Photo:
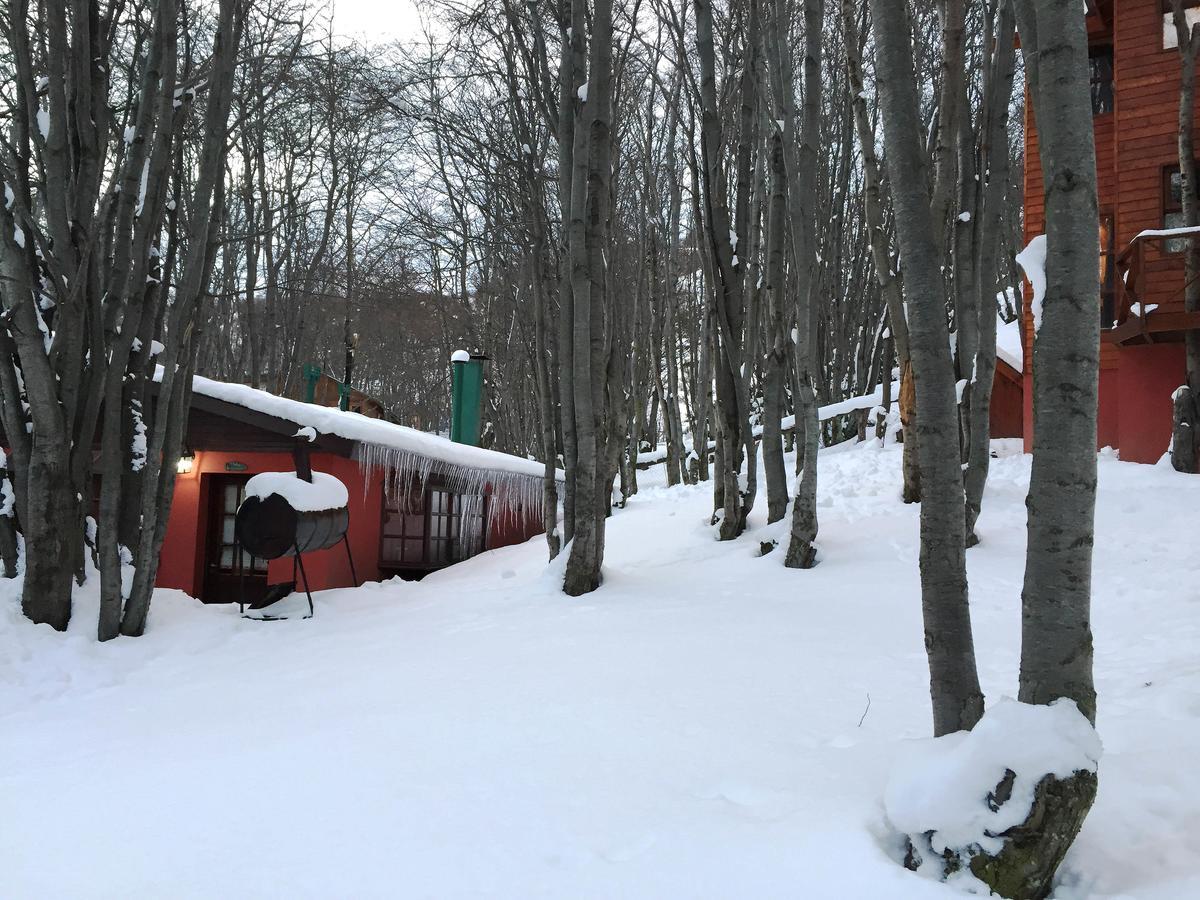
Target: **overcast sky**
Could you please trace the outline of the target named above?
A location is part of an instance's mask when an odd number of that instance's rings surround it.
[[[335,30],[341,34],[367,41],[376,40],[412,40],[419,36],[421,28],[421,19],[414,0],[333,0]]]

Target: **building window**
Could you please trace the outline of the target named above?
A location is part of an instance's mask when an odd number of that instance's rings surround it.
[[[1113,80],[1113,53],[1112,46],[1106,47],[1094,47],[1089,50],[1090,81],[1092,110],[1094,116],[1113,112],[1114,103]]]
[[[1162,46],[1164,50],[1178,48],[1177,32],[1174,20],[1172,4],[1171,0],[1162,0]],[[1200,21],[1200,0],[1183,0],[1185,19],[1189,30]]]
[[[1183,191],[1182,178],[1179,165],[1163,168],[1163,212],[1162,227],[1167,230],[1186,226],[1183,211]],[[1188,248],[1188,238],[1184,237],[1168,238],[1162,244],[1165,253],[1180,253]]]
[[[429,569],[439,568],[475,555],[482,549],[483,524],[485,503],[483,497],[459,494],[439,487],[414,485],[401,495],[384,500],[380,563],[386,567]]]
[[[240,558],[240,566],[248,573],[266,573],[269,561],[254,556],[242,548],[236,538],[236,518],[237,510],[245,499],[245,481],[227,482],[221,486],[222,494],[219,500],[218,519],[215,525],[218,548],[218,567],[223,572],[229,573],[241,571],[238,567]]]

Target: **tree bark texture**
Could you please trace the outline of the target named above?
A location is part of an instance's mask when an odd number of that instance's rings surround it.
[[[946,298],[935,218],[926,189],[928,167],[923,146],[912,57],[911,23],[904,0],[872,0],[878,86],[882,103],[886,158],[896,213],[908,308],[912,365],[920,400],[915,413],[922,486],[920,564],[923,612],[935,735],[972,728],[982,714],[983,704],[975,663],[965,567],[964,512],[953,363],[945,314]]]

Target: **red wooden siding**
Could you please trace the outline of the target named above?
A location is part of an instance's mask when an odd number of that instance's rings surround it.
[[[1177,49],[1162,49],[1162,0],[1109,0],[1099,3],[1101,19],[1089,19],[1089,39],[1094,46],[1113,46],[1114,112],[1094,117],[1100,212],[1113,215],[1116,252],[1120,252],[1141,230],[1163,228],[1163,170],[1178,164],[1177,135],[1180,66]],[[1146,462],[1158,461],[1169,441],[1170,393],[1183,379],[1178,347],[1167,343],[1125,348],[1102,336],[1098,445],[1120,447],[1122,459]],[[1165,253],[1150,245],[1140,293],[1146,304],[1159,304],[1160,311],[1182,309],[1183,257]],[[1025,240],[1044,233],[1044,190],[1034,115],[1027,97],[1025,123]],[[1033,338],[1029,291],[1026,287],[1025,408],[1025,438],[1027,450],[1032,446]]]
[[[177,477],[173,503],[161,556],[157,582],[160,587],[176,588],[198,597],[202,593],[210,503],[208,493],[214,475],[235,471],[249,475],[267,471],[294,471],[293,455],[281,452],[249,452],[197,451],[193,472]],[[380,566],[380,539],[383,496],[381,479],[361,469],[355,461],[332,453],[314,453],[311,457],[312,469],[337,476],[347,487],[349,495],[349,539],[359,583],[391,577],[395,573]],[[304,555],[304,566],[314,590],[351,586],[352,578],[344,547],[339,545]],[[485,550],[522,542],[543,530],[540,518],[531,510],[523,510],[519,516],[490,516]],[[278,583],[292,580],[292,562],[289,557],[269,562],[268,582]],[[209,601],[238,598],[205,598]]]

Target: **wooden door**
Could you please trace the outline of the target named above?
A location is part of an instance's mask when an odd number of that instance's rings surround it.
[[[202,599],[206,603],[240,602],[252,603],[264,596],[267,590],[267,561],[252,556],[240,547],[235,536],[236,512],[245,496],[245,486],[249,476],[241,475],[210,475],[209,502],[205,557],[205,572]]]

